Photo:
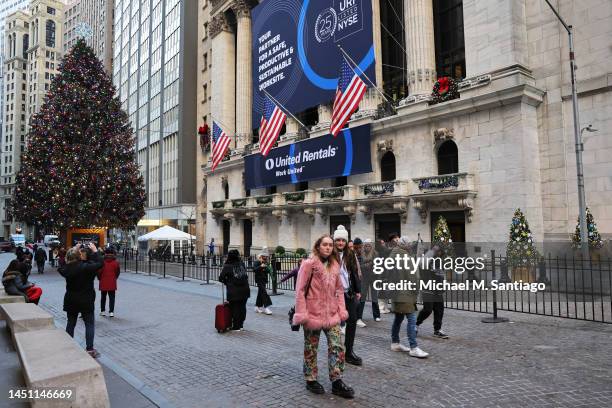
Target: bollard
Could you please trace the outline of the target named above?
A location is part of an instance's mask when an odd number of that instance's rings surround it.
[[[498,323],[507,322],[510,320],[502,317],[498,317],[497,310],[497,298],[496,291],[493,291],[493,316],[491,317],[483,318],[481,321],[484,323]],[[491,249],[491,264],[492,280],[495,280],[495,251]]]
[[[135,264],[135,273],[138,274],[138,250],[136,251]]]
[[[182,281],[185,281],[185,256],[183,253],[182,258]]]
[[[163,278],[166,278],[166,261],[164,257],[163,264]]]
[[[151,276],[151,271],[152,261],[150,256],[148,259],[148,275]]]

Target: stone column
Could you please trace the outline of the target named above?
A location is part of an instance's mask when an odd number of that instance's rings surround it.
[[[236,81],[236,122],[237,144],[239,148],[251,143],[252,135],[252,102],[253,97],[252,92],[252,47],[251,16],[249,4],[244,0],[238,0],[233,7],[237,18]]]
[[[218,14],[212,18],[210,25],[210,33],[212,40],[212,95],[211,112],[213,120],[217,121],[228,135],[234,135],[236,131],[236,89],[235,66],[236,61],[235,54],[235,46],[234,35],[227,20],[223,14]],[[230,143],[230,149],[235,148],[235,143]]]
[[[318,107],[318,121],[317,125],[313,127],[313,130],[329,129],[331,122],[332,109],[331,105],[327,104],[320,104]]]
[[[407,62],[409,82],[409,92],[411,95],[420,94],[430,94],[436,78],[435,45],[433,15],[433,7],[432,0],[412,0],[405,3],[404,20],[406,39]]]
[[[382,61],[381,28],[380,19],[380,0],[372,0],[373,39],[375,56],[375,78],[371,78],[376,84],[379,89],[383,90]],[[368,83],[368,89],[361,104],[360,110],[365,116],[375,114],[379,105],[382,101],[381,95]]]

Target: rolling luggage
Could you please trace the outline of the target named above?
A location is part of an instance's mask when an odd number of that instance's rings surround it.
[[[227,331],[231,328],[232,324],[231,309],[230,311],[229,303],[224,301],[224,285],[222,285],[222,298],[223,300],[221,304],[216,305],[215,312],[215,327],[220,334]]]

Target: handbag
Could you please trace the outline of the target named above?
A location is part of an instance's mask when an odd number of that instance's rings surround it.
[[[289,321],[290,326],[292,331],[299,331],[300,329],[300,325],[294,325],[293,323],[293,319],[295,312],[295,305],[290,308],[290,309],[288,313]],[[314,271],[313,271],[307,283],[305,290],[305,298],[307,298],[311,284],[312,279],[314,274]]]

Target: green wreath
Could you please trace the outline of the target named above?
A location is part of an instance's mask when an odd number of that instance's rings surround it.
[[[440,77],[435,83],[432,91],[430,104],[435,104],[447,101],[454,99],[459,98],[459,94],[457,82],[453,78],[449,77]]]

